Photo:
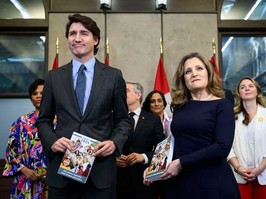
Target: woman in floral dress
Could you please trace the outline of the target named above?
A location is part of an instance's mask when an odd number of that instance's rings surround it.
[[[47,161],[44,155],[43,149],[41,143],[35,123],[38,117],[44,83],[44,80],[38,79],[31,84],[29,88],[29,92],[30,98],[35,110],[20,117],[12,125],[10,129],[6,151],[6,164],[4,169],[3,176],[14,176],[14,178],[10,195],[10,199],[12,198],[21,199],[46,199],[48,194],[47,187],[45,183],[46,173],[46,169]]]

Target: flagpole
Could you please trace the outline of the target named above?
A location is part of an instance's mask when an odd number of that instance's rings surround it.
[[[105,55],[106,53],[105,58],[105,64],[108,65],[109,65],[109,40],[107,36],[107,38],[105,48],[105,53],[106,51]]]
[[[59,65],[58,62],[59,64],[59,59],[58,61],[59,57],[59,40],[57,36],[56,43],[56,53],[53,63],[52,70],[58,69]]]
[[[107,35],[107,11],[110,10],[111,10],[111,1],[107,2],[109,3],[103,1],[103,3],[101,0],[101,5],[100,9],[102,9],[104,14],[104,35],[105,49],[104,53],[105,57],[104,55],[105,58],[104,58],[106,61],[107,55],[109,57],[109,43]],[[107,59],[109,60],[109,58]]]
[[[56,45],[56,54],[59,54],[59,40],[57,36]]]
[[[163,9],[159,10],[161,11],[161,31],[160,46],[160,51],[162,59],[163,64],[164,62],[163,63],[164,60],[164,56],[163,52],[164,44],[163,29]]]
[[[57,36],[56,45],[56,52],[57,60],[57,64],[58,66],[56,67],[59,67],[59,40]]]
[[[216,44],[214,39],[213,37],[212,45],[213,55],[216,55]]]
[[[106,45],[104,46],[106,46],[105,49],[104,53],[105,57],[104,55],[105,59],[106,57],[109,52],[108,52],[107,51],[107,45],[108,41],[107,34],[107,8],[105,7],[101,8],[103,9],[104,17],[104,28],[105,26],[104,31],[104,41]],[[108,50],[109,51],[109,48]]]
[[[161,24],[161,28],[160,47],[160,56],[157,69],[154,86],[154,90],[156,90],[160,91],[164,94],[167,104],[167,105],[165,108],[165,110],[169,116],[173,114],[171,112],[170,105],[172,100],[171,99],[170,91],[168,82],[167,77],[164,66],[164,44],[163,25],[163,10],[166,9],[166,5],[160,4],[162,5],[158,6],[158,9],[160,9]]]
[[[210,61],[212,62],[214,66],[215,72],[218,76],[220,76],[219,71],[219,69],[217,65],[216,56],[216,44],[214,38],[213,39],[212,44],[212,48],[213,54]]]
[[[109,54],[109,40],[107,36],[106,45],[106,52],[108,56]]]
[[[107,14],[105,9],[104,12],[104,16],[105,30],[105,38],[106,48],[107,46],[107,41],[108,43],[107,38]],[[105,58],[107,54],[107,47],[105,50]]]
[[[163,42],[162,44],[163,40],[162,42],[162,36],[160,39],[160,54],[163,55]],[[162,56],[162,58],[163,58],[163,57]]]

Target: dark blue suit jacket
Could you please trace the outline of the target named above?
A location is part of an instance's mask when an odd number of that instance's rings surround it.
[[[130,132],[130,121],[128,117],[128,111],[126,101],[126,86],[121,71],[103,64],[96,60],[92,87],[89,100],[83,116],[80,113],[74,90],[72,74],[72,63],[69,63],[56,70],[50,71],[47,76],[44,88],[39,117],[36,123],[44,150],[48,158],[47,181],[48,185],[60,188],[64,187],[68,184],[69,179],[58,174],[56,174],[64,153],[53,153],[51,147],[58,138],[65,137],[70,138],[74,130],[75,131],[101,141],[107,140],[111,140],[115,143],[117,156],[121,153],[124,144],[127,139]],[[115,185],[116,181],[116,160],[114,155],[106,157],[97,157],[91,170],[90,177],[97,188],[107,188]],[[56,114],[57,118],[57,126],[55,131],[53,127],[53,119]]]

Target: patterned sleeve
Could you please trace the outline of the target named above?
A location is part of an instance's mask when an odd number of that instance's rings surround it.
[[[25,167],[23,163],[27,155],[24,152],[22,144],[24,139],[21,132],[23,131],[23,124],[22,124],[25,119],[22,115],[18,120],[13,123],[10,129],[6,151],[6,163],[3,174],[4,176],[8,176],[13,175],[17,172],[22,168]]]

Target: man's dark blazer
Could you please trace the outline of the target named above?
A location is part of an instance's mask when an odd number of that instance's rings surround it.
[[[54,187],[61,188],[65,187],[70,180],[56,173],[58,169],[64,153],[56,153],[52,152],[51,147],[56,140],[62,137],[70,138],[73,132],[75,131],[101,141],[112,140],[116,146],[115,154],[120,155],[124,144],[127,139],[130,132],[130,120],[128,117],[128,111],[126,101],[126,86],[121,71],[103,64],[96,60],[93,81],[91,91],[88,103],[83,116],[81,115],[75,95],[72,73],[72,61],[56,70],[49,71],[45,82],[39,117],[36,123],[40,136],[43,147],[48,159],[47,178],[47,184]],[[95,161],[90,174],[91,179],[97,188],[107,188],[115,185],[116,181],[116,159],[114,154],[106,157],[96,157]],[[53,128],[53,119],[56,114],[57,118],[57,125],[55,131]]]
[[[233,105],[234,105],[234,96],[231,91],[232,90],[224,89],[225,97],[226,99],[230,100]]]
[[[153,151],[156,146],[158,142],[162,141],[165,137],[163,133],[163,127],[161,122],[160,117],[152,113],[142,110],[139,117],[135,130],[130,135],[124,147],[122,154],[127,155],[131,153],[135,152],[140,154],[145,153],[148,158],[150,164],[153,155]],[[141,190],[149,190],[151,188],[143,184],[143,173],[145,169],[150,165],[148,164],[139,163],[123,168],[118,167],[118,182],[117,191],[125,197],[130,198],[129,196],[135,195],[134,191]],[[129,189],[122,190],[127,187],[132,187],[133,191],[131,194]]]

